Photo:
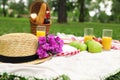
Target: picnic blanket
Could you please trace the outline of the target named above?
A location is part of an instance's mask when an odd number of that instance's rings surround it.
[[[104,80],[104,78],[109,76],[109,75],[117,73],[119,70],[120,72],[120,51],[118,50],[113,50],[109,51],[104,51],[100,53],[94,54],[92,54],[86,51],[83,51],[73,56],[56,56],[52,58],[52,59],[40,64],[34,65],[11,64],[0,64],[0,73],[6,72],[15,74],[25,76],[33,76],[38,78],[50,78],[58,76],[62,74],[68,75],[71,79],[72,80]],[[51,79],[47,79],[49,80]]]
[[[99,53],[96,54],[92,54],[87,51],[81,51],[81,52],[75,48],[66,44],[63,47],[63,52],[57,55],[58,56],[53,56],[53,58],[43,63],[35,65],[12,64],[8,64],[4,63],[3,65],[1,62],[0,67],[0,73],[6,72],[11,73],[17,74],[18,75],[29,76],[33,76],[39,78],[49,78],[58,76],[62,74],[64,74],[68,75],[71,79],[72,80],[104,80],[104,78],[109,76],[109,75],[117,73],[119,70],[120,72],[120,42],[117,40],[113,40],[112,42],[112,46],[110,51],[103,51]],[[63,38],[64,38],[66,42],[69,42],[75,40],[81,40],[79,41],[83,42],[83,37],[79,37],[72,35],[68,35],[59,33],[58,35]]]

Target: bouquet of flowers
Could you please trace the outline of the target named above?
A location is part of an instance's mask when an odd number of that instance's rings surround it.
[[[38,49],[37,50],[37,54],[39,57],[40,58],[44,58],[49,56],[50,55],[54,55],[58,53],[62,52],[62,48],[64,43],[63,44],[63,40],[62,40],[57,36],[53,36],[55,35],[51,34],[49,35],[48,35],[44,37],[39,37],[38,41],[39,43]]]

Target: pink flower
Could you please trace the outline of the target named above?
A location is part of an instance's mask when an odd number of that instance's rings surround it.
[[[63,40],[62,40],[57,36],[55,36],[51,34],[51,35],[46,36],[48,37],[41,37],[38,39],[39,45],[37,50],[37,54],[39,57],[40,58],[44,58],[49,56],[49,54],[55,55],[56,54],[62,52],[62,48],[64,43],[63,44]]]

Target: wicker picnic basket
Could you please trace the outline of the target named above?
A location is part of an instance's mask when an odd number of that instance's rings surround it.
[[[41,0],[37,0],[33,2],[30,6],[30,14],[35,13],[37,14],[37,17],[41,18],[39,15],[41,8],[42,4],[45,3],[46,5],[46,11],[49,11],[50,13],[50,10],[47,3],[46,3]],[[30,17],[30,21],[31,33],[34,33],[32,34],[36,35],[36,27],[39,26],[46,26],[46,34],[49,34],[50,27],[51,23],[50,16],[49,18],[49,23],[38,23],[32,19]],[[44,20],[45,20],[45,18],[46,16],[43,17],[44,16],[42,16]],[[41,11],[42,13],[44,12],[42,11]]]

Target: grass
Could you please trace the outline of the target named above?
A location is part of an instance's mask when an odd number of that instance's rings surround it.
[[[69,34],[73,34],[77,36],[83,36],[84,30],[84,28],[89,27],[95,28],[94,29],[94,35],[97,37],[101,37],[102,33],[102,30],[105,29],[112,29],[113,31],[113,39],[115,39],[120,40],[120,24],[106,23],[102,24],[104,23],[100,23],[86,22],[82,23],[74,22],[69,22],[65,24],[59,24],[55,22],[57,21],[53,20],[53,24],[52,24],[50,29],[50,33],[56,34],[58,32]],[[7,34],[5,33],[25,32],[30,33],[30,27],[29,18],[6,18],[0,17],[0,35]],[[120,76],[120,73],[120,72],[116,74],[107,78],[106,80],[120,80],[120,77],[118,78],[115,76]]]
[[[30,32],[29,24],[29,20],[24,18],[18,18],[20,19],[14,18],[0,18],[0,35],[13,32]]]
[[[113,75],[111,75],[104,80],[120,80],[120,72],[117,73]]]
[[[89,27],[95,28],[94,29],[94,35],[97,37],[101,37],[102,33],[102,30],[105,29],[112,29],[113,31],[113,39],[119,39],[120,41],[120,35],[118,34],[120,34],[119,30],[120,32],[120,28],[119,24],[109,24],[95,23],[87,22],[83,23],[73,22],[69,22],[71,23],[64,24],[60,24],[56,23],[52,25],[51,30],[52,34],[54,31],[55,33],[58,32],[62,32],[70,34],[73,34],[77,36],[83,36],[84,32],[84,28]]]
[[[56,34],[58,32],[70,34],[73,34],[77,36],[83,36],[84,30],[84,28],[89,27],[95,28],[94,29],[94,35],[97,37],[101,37],[102,33],[102,30],[105,29],[112,29],[113,31],[113,39],[117,39],[120,40],[120,24],[116,24],[104,23],[105,24],[101,23],[86,22],[82,23],[74,22],[69,22],[65,24],[61,24],[57,23],[54,19],[50,29],[50,33],[52,33]],[[13,32],[30,32],[30,29],[29,18],[6,18],[0,17],[0,35]]]

